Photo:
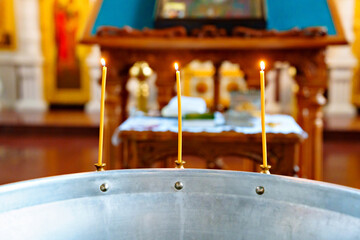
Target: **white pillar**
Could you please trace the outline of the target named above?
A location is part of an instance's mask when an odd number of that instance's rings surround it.
[[[101,91],[101,87],[99,83],[99,80],[101,76],[101,71],[100,60],[101,56],[100,49],[98,46],[93,46],[91,52],[87,58],[86,61],[89,70],[90,82],[90,101],[86,104],[85,108],[86,112],[100,112]]]
[[[88,67],[90,84],[90,98],[89,102],[85,105],[85,111],[89,113],[99,113],[100,111],[101,91],[101,87],[99,83],[99,79],[101,78],[101,68],[100,63],[101,53],[100,48],[97,44],[92,47],[91,53],[87,56],[86,63]],[[90,4],[94,4],[96,0],[89,0]]]
[[[351,103],[351,80],[353,76],[353,72],[347,68],[334,68],[330,70],[329,79],[328,100],[328,104],[326,108],[326,114],[341,114],[352,115],[356,114],[355,108]]]
[[[42,111],[46,110],[47,106],[43,98],[43,77],[42,66],[43,60],[41,46],[41,38],[39,18],[39,0],[14,0],[17,34],[17,51],[16,60],[17,70],[18,88],[19,96],[14,108],[18,110],[37,110]]]
[[[326,61],[329,69],[329,81],[328,104],[325,109],[326,114],[355,114],[356,112],[355,108],[351,103],[351,85],[353,74],[353,70],[357,63],[357,61],[352,52],[351,44],[354,40],[353,28],[355,0],[337,0],[335,1],[342,24],[346,38],[350,45],[342,46],[333,46],[328,48],[327,51]]]
[[[294,93],[293,90],[295,83],[295,81],[289,72],[290,66],[288,62],[281,62],[279,61],[274,63],[274,68],[267,72],[266,101],[266,111],[273,114],[277,113],[281,113],[292,114],[293,110],[293,97]],[[276,95],[276,88],[279,88],[279,96]],[[276,84],[276,77],[279,77],[279,80]],[[276,76],[277,73],[280,76]],[[278,97],[278,101],[275,100]]]
[[[279,103],[276,100],[276,74],[277,74],[275,69],[272,69],[266,73],[266,78],[267,82],[265,92],[266,100],[266,104],[265,109],[266,107],[266,112],[271,114],[280,113],[281,108]]]
[[[10,51],[4,52],[6,51],[1,51],[0,58],[0,108],[6,109],[10,109],[14,108],[14,106],[17,100],[17,96],[16,75],[16,71],[14,59],[15,57],[15,53]]]

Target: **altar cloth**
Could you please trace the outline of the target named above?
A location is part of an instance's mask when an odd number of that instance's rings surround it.
[[[151,117],[145,116],[129,117],[126,121],[119,126],[116,132],[123,131],[129,131],[133,130],[140,131],[145,131],[164,132],[168,131],[173,132],[178,132],[178,122],[176,118]],[[201,132],[218,133],[226,131],[233,131],[246,134],[256,134],[261,133],[261,122],[260,118],[255,118],[251,119],[252,126],[234,126],[226,125],[224,117],[221,113],[215,113],[215,126],[213,127],[206,126],[202,127],[189,127],[183,126],[183,132],[190,132],[194,133]],[[290,115],[266,115],[266,133],[274,133],[287,134],[292,133],[300,135],[305,138],[308,136]]]

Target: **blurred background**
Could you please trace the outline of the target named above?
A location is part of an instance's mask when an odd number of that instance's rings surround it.
[[[86,24],[93,7],[99,5],[93,0],[0,0],[0,184],[8,183],[35,178],[94,170],[93,164],[97,162],[100,107],[101,50],[99,46],[80,44]],[[323,180],[329,182],[357,188],[360,188],[360,178],[358,172],[360,168],[360,76],[359,68],[360,48],[360,2],[353,0],[334,0],[348,44],[328,47],[326,51],[326,59],[328,78],[328,86],[324,93],[327,102],[324,109],[323,150]],[[233,91],[247,91],[249,87],[241,65],[228,61],[223,61],[217,72],[212,61],[200,61],[195,58],[181,69],[182,79],[183,95],[202,98],[209,109],[212,108],[214,87],[212,80],[216,71],[221,81],[219,88],[220,95],[219,104],[222,112],[240,106],[232,106]],[[126,88],[128,95],[127,109],[129,116],[136,115],[141,111],[153,116],[159,115],[161,110],[157,101],[157,72],[152,70],[152,66],[145,62],[137,62],[130,68]],[[294,116],[297,111],[295,101],[297,85],[295,80],[296,68],[285,62],[279,62],[267,71],[266,100],[267,113],[284,113]],[[186,162],[197,161],[195,157],[185,156]],[[120,154],[112,154],[109,158],[116,162]],[[105,152],[123,151],[119,147]],[[110,139],[113,133],[108,131],[105,138]],[[237,161],[229,156],[224,162]],[[112,148],[108,139],[105,149]],[[202,167],[195,163],[192,167]],[[141,69],[145,74],[138,74]],[[239,108],[247,108],[243,105]]]

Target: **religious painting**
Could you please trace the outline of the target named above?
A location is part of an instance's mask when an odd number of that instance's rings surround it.
[[[155,28],[164,28],[176,26],[184,26],[189,31],[200,28],[204,25],[213,25],[217,27],[226,29],[229,34],[235,26],[242,26],[259,29],[266,29],[265,0],[158,0],[156,8],[157,9],[155,21]]]
[[[55,0],[54,3],[55,42],[57,47],[56,56],[56,65],[57,88],[75,88],[75,89],[80,87],[80,80],[79,61],[78,57],[76,53],[76,35],[79,25],[79,9],[76,8],[76,4],[74,0]]]
[[[184,18],[186,14],[185,12],[186,10],[186,4],[182,2],[168,2],[164,4],[161,15],[162,15],[163,18]]]
[[[227,18],[261,18],[263,13],[263,6],[261,0],[162,0],[159,4],[160,12],[162,18]]]
[[[15,25],[14,14],[13,1],[11,0],[0,0],[0,49],[6,49],[6,50],[14,48],[15,44]]]
[[[87,66],[86,59],[91,50],[89,46],[82,46],[78,44],[80,36],[88,16],[90,5],[89,0],[48,0],[44,1],[40,1],[40,8],[42,36],[42,44],[44,59],[44,79],[45,97],[49,104],[67,104],[81,105],[86,103],[89,99],[90,92],[89,91],[89,70]]]

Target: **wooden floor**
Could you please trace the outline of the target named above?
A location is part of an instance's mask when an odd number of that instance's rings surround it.
[[[98,143],[98,130],[99,118],[97,114],[87,114],[76,111],[55,111],[41,114],[35,113],[0,112],[0,184],[8,183],[42,177],[81,172],[94,171],[93,164],[97,161]],[[360,189],[360,176],[358,172],[360,168],[360,117],[327,117],[325,122],[324,143],[324,180],[330,182]]]
[[[98,141],[97,136],[53,136],[37,135],[39,136],[22,136],[24,137],[12,136],[0,137],[0,184],[36,178],[72,173],[90,171],[94,170],[94,164],[97,160],[97,151]]]
[[[98,114],[86,114],[81,111],[54,111],[46,113],[18,113],[10,111],[3,111],[0,115],[0,184],[56,175],[90,171],[94,170],[94,164],[97,160],[98,146],[98,132],[99,118]]]
[[[352,187],[360,189],[360,176],[359,172],[360,168],[360,116],[352,117],[354,116],[325,116],[324,127],[324,181]]]

